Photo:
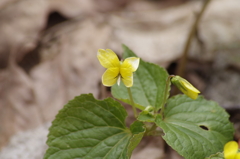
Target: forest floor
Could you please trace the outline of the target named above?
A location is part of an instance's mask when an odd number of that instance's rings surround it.
[[[57,112],[73,97],[83,93],[92,93],[96,98],[101,99],[111,96],[110,89],[101,85],[101,76],[105,69],[100,66],[95,54],[99,48],[114,50],[120,57],[122,52],[121,45],[125,44],[139,56],[146,61],[152,62],[166,68],[170,74],[175,74],[191,27],[202,5],[202,1],[192,0],[120,0],[115,3],[110,0],[71,0],[67,1],[47,0],[38,1],[26,0],[2,0],[0,4],[0,114],[0,159],[41,159],[47,147],[45,143],[47,139],[48,129]],[[185,71],[185,78],[198,88],[207,99],[216,101],[228,112],[236,130],[234,139],[240,142],[240,89],[239,85],[240,77],[240,23],[239,19],[240,11],[240,0],[212,0],[209,5],[201,20],[189,51],[188,61]],[[158,159],[164,158],[173,159],[182,159],[177,153],[165,144],[162,138],[145,137],[133,153],[132,159],[143,159],[147,158]],[[133,119],[133,114],[129,111],[129,116],[126,122],[130,124]],[[128,106],[124,105],[128,111]]]

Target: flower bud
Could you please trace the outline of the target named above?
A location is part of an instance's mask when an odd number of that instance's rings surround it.
[[[152,106],[148,106],[141,112],[144,114],[148,114],[153,113],[154,109]]]
[[[171,78],[171,82],[182,92],[189,97],[193,99],[196,99],[197,98],[199,93],[200,93],[200,91],[196,89],[193,85],[183,78],[179,76],[174,76]]]

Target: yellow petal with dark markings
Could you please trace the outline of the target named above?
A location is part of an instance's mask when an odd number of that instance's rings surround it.
[[[126,78],[131,77],[133,73],[130,69],[126,68],[122,68],[121,66],[120,71],[120,73],[122,78]]]
[[[124,78],[121,78],[121,79],[126,87],[132,87],[133,83],[133,73],[132,75]]]
[[[113,68],[108,68],[104,73],[102,77],[102,82],[104,86],[110,86],[114,85],[117,81],[119,74],[119,68],[117,67],[111,67]]]
[[[117,56],[112,50],[108,49],[104,50],[105,49],[100,49],[98,50],[98,54],[97,56],[100,63],[103,67],[107,68],[107,69],[103,75],[102,77],[102,81],[103,85],[107,86],[111,86],[115,84],[117,82],[119,86],[120,82],[121,81],[122,81],[126,87],[132,87],[133,83],[133,72],[135,72],[139,66],[140,58],[135,57],[131,57],[127,58],[121,63],[118,58]]]
[[[132,57],[128,58],[126,58],[123,62],[120,67],[121,80],[122,80],[126,87],[132,87],[133,83],[133,71],[134,73],[137,69],[139,65],[140,58]]]

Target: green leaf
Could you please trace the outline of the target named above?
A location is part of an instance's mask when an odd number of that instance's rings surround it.
[[[139,114],[137,118],[139,121],[146,122],[155,122],[154,110],[152,106],[149,106],[147,107]]]
[[[138,118],[136,118],[140,121],[145,122],[155,122],[155,118],[153,114],[149,113],[145,114],[147,113],[141,112],[138,116]]]
[[[83,95],[75,97],[75,99],[71,100],[57,115],[50,128],[47,143],[49,147],[43,159],[116,159],[129,159],[132,151],[137,145],[140,142],[142,135],[145,131],[142,123],[137,123],[132,125],[131,129],[126,128],[125,123],[125,119],[127,115],[126,111],[120,103],[110,98],[101,101],[97,100],[90,94],[88,95]],[[131,146],[131,151],[127,150]]]
[[[219,106],[216,102],[206,100],[201,96],[195,100],[191,99],[185,95],[180,95],[172,97],[168,100],[166,108],[164,114],[164,120],[162,120],[161,115],[157,116],[156,121],[157,126],[161,127],[165,134],[163,137],[166,142],[181,155],[188,159],[202,159],[212,154],[223,151],[224,144],[229,141],[232,140],[234,131],[233,125],[228,120],[229,116],[224,109]]]
[[[133,135],[133,136],[130,141],[130,143],[128,147],[128,156],[131,156],[132,152],[139,143],[141,140],[145,132],[145,127],[143,123],[139,121],[135,121],[131,126],[130,129]]]
[[[224,159],[224,157],[223,153],[219,152],[217,153],[212,155],[204,159]]]
[[[167,71],[163,68],[157,65],[140,60],[139,68],[137,70],[134,74],[133,81],[134,81],[133,86],[131,90],[135,104],[136,107],[142,110],[146,107],[150,105],[154,107],[158,110],[160,109],[163,103],[164,94],[166,86],[166,81],[168,77],[168,75]],[[113,86],[111,90],[114,97],[126,103],[131,104],[127,90],[127,88],[122,83],[122,81],[120,86],[116,85]],[[124,59],[128,57],[136,57],[136,56],[129,48],[124,45],[123,44],[124,54],[123,52],[123,57]]]

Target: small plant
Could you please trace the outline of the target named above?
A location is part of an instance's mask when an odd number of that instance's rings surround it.
[[[101,65],[107,69],[102,77],[102,83],[106,86],[112,86],[111,91],[113,97],[132,106],[136,120],[131,125],[129,129],[126,125],[125,121],[127,113],[123,106],[113,98],[109,98],[102,100],[97,100],[90,94],[83,94],[74,98],[60,110],[50,128],[47,143],[49,147],[46,152],[44,159],[129,159],[133,151],[143,137],[151,135],[157,137],[162,137],[166,142],[170,146],[186,159],[224,159],[240,159],[237,144],[232,141],[234,130],[233,125],[229,120],[229,114],[214,101],[209,101],[198,95],[200,92],[186,80],[179,76],[169,75],[165,69],[157,65],[140,60],[129,48],[123,45],[123,58],[125,59],[122,63],[111,49],[106,50],[100,49],[97,56]],[[172,83],[177,86],[185,95],[177,95],[169,98],[170,84]]]

